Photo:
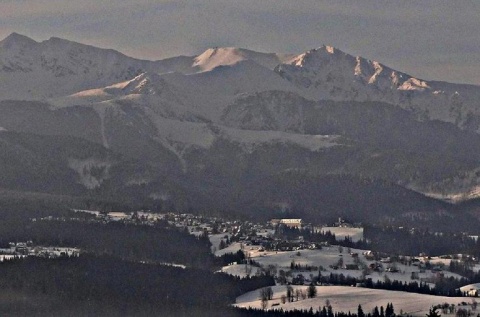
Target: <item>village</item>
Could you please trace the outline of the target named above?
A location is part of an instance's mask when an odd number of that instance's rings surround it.
[[[386,280],[406,282],[417,281],[434,285],[437,281],[447,278],[462,278],[459,274],[447,271],[451,262],[468,260],[474,271],[480,271],[480,265],[477,259],[463,255],[448,255],[433,257],[423,254],[412,256],[394,256],[370,250],[363,250],[342,246],[345,241],[357,242],[364,239],[363,230],[360,224],[351,224],[340,218],[334,224],[321,226],[306,223],[301,219],[273,219],[263,224],[237,220],[226,220],[216,217],[207,217],[193,214],[157,213],[141,211],[129,213],[119,212],[102,213],[97,211],[76,210],[94,215],[97,220],[102,222],[119,221],[138,224],[153,225],[159,221],[166,221],[170,224],[197,236],[203,235],[208,236],[212,245],[212,253],[218,256],[242,251],[247,259],[244,263],[231,263],[221,271],[244,277],[253,274],[268,271],[275,267],[276,279],[282,283],[307,285],[312,282],[310,277],[312,273],[326,275],[331,273],[364,280],[370,278],[373,282]],[[330,241],[309,241],[306,236],[292,235],[299,232],[316,232]],[[468,289],[472,297],[477,294],[477,289]],[[283,274],[281,278],[278,274]]]
[[[311,305],[312,298],[307,299],[301,296],[312,284],[321,295],[315,300],[321,300],[338,305],[337,310],[347,311],[353,308],[343,298],[350,296],[355,297],[357,302],[364,296],[374,296],[374,301],[367,300],[362,304],[368,309],[374,309],[372,305],[391,295],[386,294],[394,289],[392,285],[403,289],[396,296],[403,301],[398,301],[396,307],[402,308],[405,313],[414,313],[409,307],[414,308],[423,315],[431,306],[438,305],[453,307],[451,314],[458,308],[473,311],[476,301],[469,302],[468,297],[474,298],[478,296],[480,284],[464,284],[455,291],[454,297],[434,296],[431,290],[447,281],[461,281],[463,276],[449,270],[452,263],[467,263],[473,272],[480,273],[480,264],[475,257],[459,254],[449,254],[438,256],[430,256],[424,253],[413,255],[388,254],[352,246],[359,242],[365,242],[364,229],[361,224],[352,224],[340,218],[335,223],[323,225],[309,224],[298,218],[272,219],[264,223],[226,219],[183,213],[156,213],[147,211],[125,212],[103,212],[84,210],[74,211],[88,215],[87,220],[79,215],[79,220],[105,223],[118,222],[129,224],[154,226],[163,222],[196,236],[210,239],[211,251],[218,259],[233,259],[217,271],[243,278],[267,274],[274,277],[275,283],[272,300],[267,304],[267,309],[293,309]],[[11,243],[10,248],[0,249],[3,257],[26,256],[41,256],[54,258],[64,255],[79,255],[81,250],[74,248],[61,248],[32,246],[27,243]],[[236,305],[240,307],[263,308],[257,291],[238,297]],[[290,287],[298,291],[296,303],[284,301],[285,291]],[[417,285],[416,289],[407,290],[412,285]],[[323,294],[328,289],[328,296]],[[36,221],[49,219],[34,219]]]

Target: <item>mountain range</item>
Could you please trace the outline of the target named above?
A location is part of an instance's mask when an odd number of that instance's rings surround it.
[[[262,53],[240,48],[211,48],[196,56],[181,56],[155,61],[137,60],[119,52],[54,38],[42,42],[14,33],[0,42],[0,139],[2,170],[0,189],[17,193],[42,193],[79,198],[87,202],[109,201],[139,207],[243,216],[255,219],[294,215],[313,221],[330,221],[339,216],[355,221],[451,227],[452,222],[471,229],[478,224],[477,198],[480,194],[480,87],[419,79],[377,62],[348,54],[330,46],[324,46],[299,54]]]

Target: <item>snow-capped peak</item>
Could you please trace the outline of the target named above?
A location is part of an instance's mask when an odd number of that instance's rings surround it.
[[[325,46],[325,50],[329,53],[331,54],[335,54],[336,49],[332,46]]]
[[[202,71],[209,71],[219,66],[230,66],[242,61],[249,60],[270,69],[274,69],[277,65],[285,62],[293,57],[295,55],[268,53],[263,53],[241,48],[229,47],[218,47],[214,48],[209,48],[201,54],[194,58],[193,67],[197,68]]]
[[[227,47],[223,48],[210,48],[205,51],[194,59],[193,67],[197,67],[203,71],[207,71],[211,70],[216,67],[220,66],[224,66],[236,64],[240,61],[247,59],[246,54],[240,49],[232,47]]]
[[[316,49],[312,49],[293,58],[286,63],[300,67],[310,68],[321,67],[326,64],[334,60],[342,59],[346,59],[350,60],[354,57],[345,53],[342,51],[332,46],[323,45]]]

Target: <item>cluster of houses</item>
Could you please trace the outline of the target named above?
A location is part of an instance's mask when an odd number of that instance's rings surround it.
[[[0,262],[18,257],[25,257],[30,256],[46,258],[56,258],[69,256],[70,257],[80,256],[80,249],[76,248],[60,247],[54,247],[36,246],[30,241],[27,242],[10,242],[8,246],[4,248],[0,248]]]
[[[94,216],[97,221],[105,222],[120,221],[130,223],[137,223],[148,224],[152,225],[158,221],[165,218],[167,214],[161,214],[149,212],[140,211],[130,212],[118,212],[114,211],[110,212],[105,212],[86,210],[74,210],[75,212],[79,212],[89,214]]]
[[[157,213],[145,211],[125,212],[105,212],[85,210],[74,210],[78,212],[86,213],[94,216],[96,221],[107,222],[113,222],[122,221],[120,222],[148,225],[152,225],[160,221],[166,221],[170,224],[178,228],[188,228],[189,232],[196,235],[205,234],[227,233],[231,234],[235,234],[246,228],[253,230],[258,230],[260,226],[251,222],[231,221],[215,217],[207,217],[185,213],[180,214],[174,213]]]

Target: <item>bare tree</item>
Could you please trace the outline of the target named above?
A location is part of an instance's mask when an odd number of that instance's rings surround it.
[[[268,304],[268,300],[264,299],[262,299],[261,302],[261,306],[262,310],[265,310],[267,308]]]
[[[268,275],[275,276],[277,272],[277,267],[274,265],[270,264],[269,266],[268,264],[267,271],[270,274]]]
[[[221,250],[225,248],[226,246],[226,244],[224,240],[222,239],[220,242],[219,246],[219,250]]]
[[[307,297],[307,293],[306,292],[302,290],[301,292],[301,296],[302,300],[305,300]]]
[[[462,308],[461,308],[457,310],[456,315],[458,317],[467,317],[468,315],[468,311],[466,309]],[[433,316],[436,317],[438,316]]]
[[[297,288],[295,291],[296,302],[297,300],[298,302],[300,295],[300,290]]]
[[[268,298],[267,289],[265,288],[261,288],[259,292],[260,300],[268,300]]]
[[[272,287],[267,287],[266,290],[267,299],[270,300],[274,299],[273,298],[273,291]]]
[[[278,273],[278,282],[282,285],[286,283],[286,274],[284,270],[279,270]]]
[[[293,300],[294,295],[292,286],[288,285],[287,286],[287,291],[286,296],[289,302],[292,302]]]

